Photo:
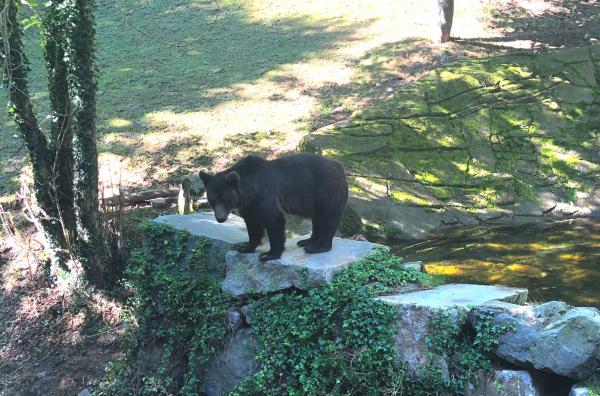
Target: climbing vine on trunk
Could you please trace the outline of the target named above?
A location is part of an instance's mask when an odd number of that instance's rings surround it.
[[[96,133],[95,25],[93,13],[94,0],[52,0],[47,3],[42,22],[44,57],[48,75],[48,86],[51,110],[50,115],[51,123],[50,130],[47,134],[41,129],[34,113],[28,89],[28,62],[24,51],[20,21],[18,15],[20,4],[19,0],[3,0],[1,12],[1,35],[2,45],[0,55],[3,65],[3,79],[9,95],[9,111],[13,114],[25,144],[33,170],[35,199],[38,207],[38,216],[47,240],[47,246],[52,268],[73,272],[82,267],[85,279],[98,286],[108,286],[115,272],[111,267],[99,220],[98,195],[98,177]]]

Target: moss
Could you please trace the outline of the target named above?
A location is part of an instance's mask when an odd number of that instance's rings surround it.
[[[578,192],[590,190],[590,186],[600,183],[596,152],[600,146],[598,123],[600,111],[600,86],[590,76],[599,68],[599,49],[583,48],[540,55],[517,55],[459,62],[441,68],[390,98],[354,115],[350,122],[351,128],[330,128],[325,135],[313,135],[307,140],[324,152],[329,147],[336,150],[333,154],[354,174],[376,178],[383,189],[394,188],[387,193],[400,204],[429,205],[433,197],[439,200],[461,202],[469,208],[495,208],[509,200],[538,201],[542,188],[552,185],[562,201],[572,200]],[[417,192],[405,185],[396,185],[398,180],[410,181],[427,190]],[[371,189],[361,186],[362,179],[357,179],[350,191],[355,194]],[[590,50],[595,56],[595,63],[590,62]],[[390,125],[393,132],[388,135]]]

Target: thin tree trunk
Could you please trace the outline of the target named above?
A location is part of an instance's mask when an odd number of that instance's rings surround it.
[[[450,35],[453,21],[454,5],[454,0],[438,0],[439,24],[441,34],[440,41],[443,43],[450,41]]]
[[[65,233],[68,237],[69,243],[73,243],[77,236],[74,200],[72,134],[67,79],[64,48],[65,40],[64,33],[64,26],[59,22],[61,19],[55,2],[51,2],[45,14],[45,37],[44,53],[48,75],[48,85],[51,107],[53,111],[50,138],[50,150],[56,197]]]
[[[40,129],[32,108],[28,91],[27,80],[29,68],[27,59],[23,51],[22,35],[17,17],[19,2],[15,0],[4,0],[2,12],[2,43],[1,56],[3,63],[3,77],[8,88],[10,109],[21,132],[29,157],[32,166],[34,182],[34,193],[39,211],[40,222],[46,235],[48,252],[50,256],[51,264],[66,269],[69,255],[68,246],[63,234],[55,200],[52,193],[52,184],[51,161],[45,136]]]
[[[71,19],[67,36],[70,43],[66,50],[69,58],[68,71],[69,93],[73,118],[73,141],[75,201],[78,229],[77,248],[88,280],[98,286],[106,286],[111,280],[111,264],[108,259],[107,250],[102,236],[99,219],[98,194],[98,172],[95,119],[96,115],[96,87],[94,57],[95,33],[93,10],[94,0],[70,0],[68,13]]]

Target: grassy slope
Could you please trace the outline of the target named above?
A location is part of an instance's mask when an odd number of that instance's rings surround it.
[[[350,112],[385,94],[387,86],[400,84],[435,66],[443,50],[413,36],[428,37],[434,27],[433,4],[412,0],[403,2],[367,0],[297,1],[241,0],[210,1],[190,0],[182,2],[119,0],[99,3],[97,13],[99,84],[98,101],[102,180],[109,184],[120,180],[130,186],[165,182],[203,166],[223,167],[244,153],[278,154],[295,148],[296,142],[310,129],[347,116]],[[0,116],[0,198],[8,200],[18,186],[18,176],[25,163],[25,154],[13,123],[4,112]],[[32,66],[31,85],[42,124],[46,127],[47,97],[36,34],[29,30],[27,47]],[[465,36],[480,36],[485,33],[477,18],[486,12],[477,0],[470,0],[468,6],[457,11],[455,33]],[[368,62],[370,52],[387,42],[398,42],[397,62],[366,72],[359,62]],[[446,47],[448,54],[464,54],[460,45]]]

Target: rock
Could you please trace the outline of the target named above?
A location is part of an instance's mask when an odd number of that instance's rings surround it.
[[[254,304],[248,304],[246,305],[241,307],[240,309],[244,317],[246,323],[251,326],[253,321],[252,318],[252,311],[254,308]]]
[[[78,396],[92,396],[92,394],[90,390],[86,388],[82,390],[78,393]]]
[[[236,310],[232,310],[227,312],[227,321],[228,327],[231,331],[235,331],[242,325],[243,321],[242,314]]]
[[[231,214],[226,222],[221,224],[216,221],[213,212],[208,211],[187,215],[167,215],[156,218],[153,222],[169,225],[178,230],[185,230],[195,236],[203,236],[216,241],[221,241],[231,245],[247,242],[248,237],[244,221],[241,217]]]
[[[523,202],[519,202],[514,205],[514,211],[515,215],[528,216],[538,216],[538,217],[543,215],[543,209],[538,203],[525,201]]]
[[[169,215],[161,216],[153,220],[156,223],[169,225],[175,229],[188,231],[192,235],[191,241],[188,245],[189,250],[194,246],[196,241],[202,237],[207,237],[211,244],[208,254],[209,262],[214,269],[215,274],[223,277],[225,268],[225,255],[228,251],[232,250],[235,245],[248,241],[247,231],[243,219],[235,215],[231,214],[227,222],[220,224],[215,220],[213,212],[201,212],[187,215]]]
[[[591,396],[593,395],[588,387],[578,387],[574,386],[569,393],[569,396]]]
[[[465,211],[450,207],[445,209],[442,214],[442,220],[443,224],[451,226],[454,225],[470,226],[479,224],[479,220],[474,216]]]
[[[447,284],[432,289],[397,295],[377,297],[377,299],[393,305],[404,306],[408,306],[412,305],[438,309],[443,308],[461,307],[466,308],[474,306],[478,306],[494,300],[519,304],[523,303],[527,300],[528,289],[506,287],[502,286],[467,284]]]
[[[257,370],[257,363],[255,359],[255,355],[256,341],[249,329],[240,329],[234,333],[231,340],[224,349],[211,358],[206,367],[204,378],[204,391],[209,396],[216,396],[225,395],[246,378],[252,375]]]
[[[491,373],[483,371],[478,375],[478,385],[469,385],[465,392],[465,396],[538,396],[540,393],[534,384],[531,374],[527,371],[505,370],[495,370]]]
[[[524,302],[527,297],[527,290],[523,289],[498,286],[491,286],[460,284],[448,284],[431,289],[390,296],[377,297],[377,299],[398,307],[397,324],[398,332],[395,336],[396,362],[408,368],[410,373],[414,375],[429,362],[436,364],[442,372],[447,374],[447,362],[442,358],[435,362],[430,362],[429,349],[427,342],[433,332],[430,326],[430,320],[442,311],[448,314],[448,320],[457,321],[466,315],[461,315],[461,311],[465,313],[472,307],[494,300],[500,300],[512,302]]]
[[[170,203],[167,199],[163,198],[153,198],[155,199],[150,199],[149,201],[152,207],[153,208],[157,209],[161,209],[169,207]]]
[[[578,380],[587,379],[600,365],[600,312],[595,308],[574,308],[562,302],[553,301],[538,306],[494,305],[477,307],[470,316],[471,323],[475,326],[483,315],[493,315],[492,324],[496,325],[505,323],[514,326],[514,330],[499,336],[499,344],[494,353],[504,360],[520,367],[529,367]]]
[[[405,239],[424,238],[448,226],[476,224],[482,222],[517,225],[534,221],[539,217],[560,218],[560,211],[547,211],[555,205],[544,205],[540,199],[545,192],[553,190],[555,204],[569,204],[575,209],[565,208],[576,215],[600,215],[600,200],[589,195],[598,186],[598,141],[592,130],[597,121],[600,82],[595,71],[600,63],[598,45],[531,56],[513,55],[452,63],[439,68],[409,86],[394,87],[393,95],[355,112],[347,121],[327,126],[306,136],[298,149],[333,157],[340,161],[348,171],[350,186],[349,207],[360,216],[367,229],[353,228],[351,233],[365,233],[366,237],[382,235]],[[547,167],[539,158],[555,158],[570,162],[564,166],[573,182],[573,187],[561,188],[552,167]],[[570,146],[580,144],[590,148],[583,156],[565,152],[563,146],[548,144],[559,140]],[[538,134],[532,141],[530,128],[533,124]],[[566,138],[565,129],[575,132]],[[480,208],[486,208],[487,213],[478,213]],[[537,96],[538,92],[545,92],[544,98]],[[564,114],[578,113],[571,118]],[[515,68],[524,73],[513,73]]]
[[[509,210],[498,210],[480,209],[475,212],[475,217],[482,222],[491,222],[496,221],[502,219],[508,219],[510,214]]]
[[[412,270],[420,272],[423,272],[423,265],[422,261],[414,261],[416,262],[410,262],[404,263],[400,266],[404,269],[407,270]]]
[[[569,393],[569,396],[592,396],[592,393],[591,393],[589,388],[575,385],[571,389]]]
[[[271,292],[286,289],[293,287],[304,289],[321,286],[331,282],[335,273],[345,268],[352,263],[368,255],[376,248],[383,248],[382,245],[334,237],[332,250],[326,253],[310,254],[305,253],[304,249],[296,246],[297,240],[309,238],[306,235],[287,239],[284,252],[281,259],[262,262],[258,260],[258,253],[267,251],[268,247],[264,245],[257,248],[257,253],[245,254],[235,251],[231,251],[226,254],[226,277],[222,284],[222,290],[235,297],[240,297],[249,293]]]
[[[372,198],[366,199],[355,197],[349,197],[348,205],[350,209],[348,212],[354,213],[359,217],[364,228],[359,230],[354,229],[353,232],[358,233],[364,233],[368,236],[385,236],[405,240],[412,240],[425,238],[432,235],[433,231],[442,226],[442,215],[426,207],[406,206],[399,205],[392,199],[386,196],[386,190],[382,191],[368,190]]]

